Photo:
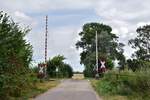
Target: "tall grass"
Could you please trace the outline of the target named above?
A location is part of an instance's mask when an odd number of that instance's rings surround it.
[[[150,96],[150,68],[145,69],[147,70],[142,70],[134,72],[130,71],[131,70],[127,70],[120,72],[114,71],[110,71],[106,73],[105,74],[103,78],[95,83],[95,88],[97,92],[101,95],[119,95],[128,97],[128,99],[135,100],[149,100]]]

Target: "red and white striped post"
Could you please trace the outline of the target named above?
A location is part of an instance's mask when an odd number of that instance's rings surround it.
[[[47,42],[48,30],[48,16],[46,16],[46,20],[45,33],[45,77],[47,74]]]

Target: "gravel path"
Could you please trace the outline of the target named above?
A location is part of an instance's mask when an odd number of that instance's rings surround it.
[[[67,79],[69,80],[64,80],[60,85],[55,88],[52,89],[43,94],[40,95],[35,98],[34,100],[101,100],[96,94],[95,92],[88,81],[89,80],[79,80]]]

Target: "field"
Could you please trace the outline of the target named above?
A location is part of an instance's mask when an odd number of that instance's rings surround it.
[[[84,75],[82,74],[74,74],[72,78],[73,79],[79,80],[84,79]]]

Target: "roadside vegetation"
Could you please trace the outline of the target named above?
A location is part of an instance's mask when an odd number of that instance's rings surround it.
[[[108,25],[106,25],[102,23],[88,23],[83,25],[82,30],[79,34],[79,35],[81,38],[81,40],[76,43],[77,50],[78,48],[82,49],[82,52],[80,54],[80,63],[83,64],[84,64],[85,68],[84,73],[85,77],[93,77],[95,76],[96,66],[95,67],[96,63],[96,56],[95,47],[96,49],[95,40],[95,35],[97,32],[98,46],[98,52],[99,60],[101,59],[105,60],[107,65],[107,69],[112,69],[114,67],[113,60],[118,60],[120,65],[122,65],[123,68],[125,66],[123,66],[125,62],[125,58],[123,54],[123,50],[124,44],[119,42],[118,39],[119,37],[114,33],[112,33],[112,28]]]
[[[32,46],[25,38],[26,36],[30,31],[29,27],[24,28],[20,27],[19,24],[14,22],[13,19],[4,12],[1,11],[0,14],[0,100],[26,100],[31,97],[34,97],[39,94],[44,92],[49,89],[56,86],[59,82],[59,80],[55,78],[67,78],[72,77],[73,73],[73,71],[70,65],[63,62],[64,58],[64,56],[57,56],[49,60],[47,63],[48,64],[47,71],[48,74],[46,79],[40,78],[38,78],[39,68],[34,66],[32,66],[32,57],[33,53]],[[58,69],[57,73],[56,69]]]
[[[150,73],[150,25],[147,25],[137,28],[136,33],[137,31],[137,35],[134,39],[130,39],[128,42],[129,46],[136,50],[135,51],[132,55],[131,59],[126,59],[124,55],[124,51],[123,47],[126,46],[123,44],[118,42],[118,37],[114,34],[112,33],[112,29],[110,26],[102,24],[96,23],[88,23],[83,26],[83,30],[78,34],[81,36],[81,40],[77,42],[76,46],[81,49],[83,50],[80,55],[81,63],[82,64],[84,64],[85,68],[84,72],[84,76],[89,78],[91,81],[92,85],[101,97],[102,95],[104,100],[149,100],[150,96],[150,77],[149,79]],[[105,64],[107,71],[104,73],[99,72],[100,78],[100,80],[97,80],[91,79],[95,77],[96,72],[95,67],[96,69],[95,48],[95,35],[96,31],[98,35],[98,52],[99,56],[98,60],[105,60],[106,62]],[[114,62],[116,59],[118,62],[118,66],[117,69],[114,63]],[[100,62],[98,68],[99,70],[100,68]]]
[[[47,91],[48,90],[53,88],[57,86],[60,82],[60,80],[46,80],[40,81],[42,80],[37,80],[39,81],[35,83],[34,86],[34,87],[24,91],[22,95],[18,97],[11,97],[10,100],[32,100],[33,99],[40,94],[41,94]]]
[[[103,96],[104,100],[120,100],[120,98],[122,98],[121,100],[149,100],[150,96],[150,77],[149,79],[150,73],[150,68],[146,70],[136,71],[138,72],[133,72],[130,70],[125,70],[120,72],[120,73],[117,71],[109,71],[106,73],[105,73],[103,78],[99,80],[91,80],[92,84],[94,88],[98,93],[101,96]]]
[[[71,78],[73,75],[73,71],[72,67],[68,64],[64,62],[65,58],[64,56],[60,55],[54,57],[53,58],[48,60],[47,65],[48,63],[47,67],[47,71],[48,77],[55,78]]]
[[[29,66],[32,60],[32,45],[25,40],[24,38],[26,35],[30,30],[27,28],[20,28],[20,27],[17,23],[13,22],[11,18],[5,13],[4,12],[0,12],[0,53],[0,98],[3,100],[10,100],[11,97],[17,97],[21,96],[24,92],[25,91],[33,87],[34,87],[34,83],[36,79],[36,76],[33,75],[32,71]]]

